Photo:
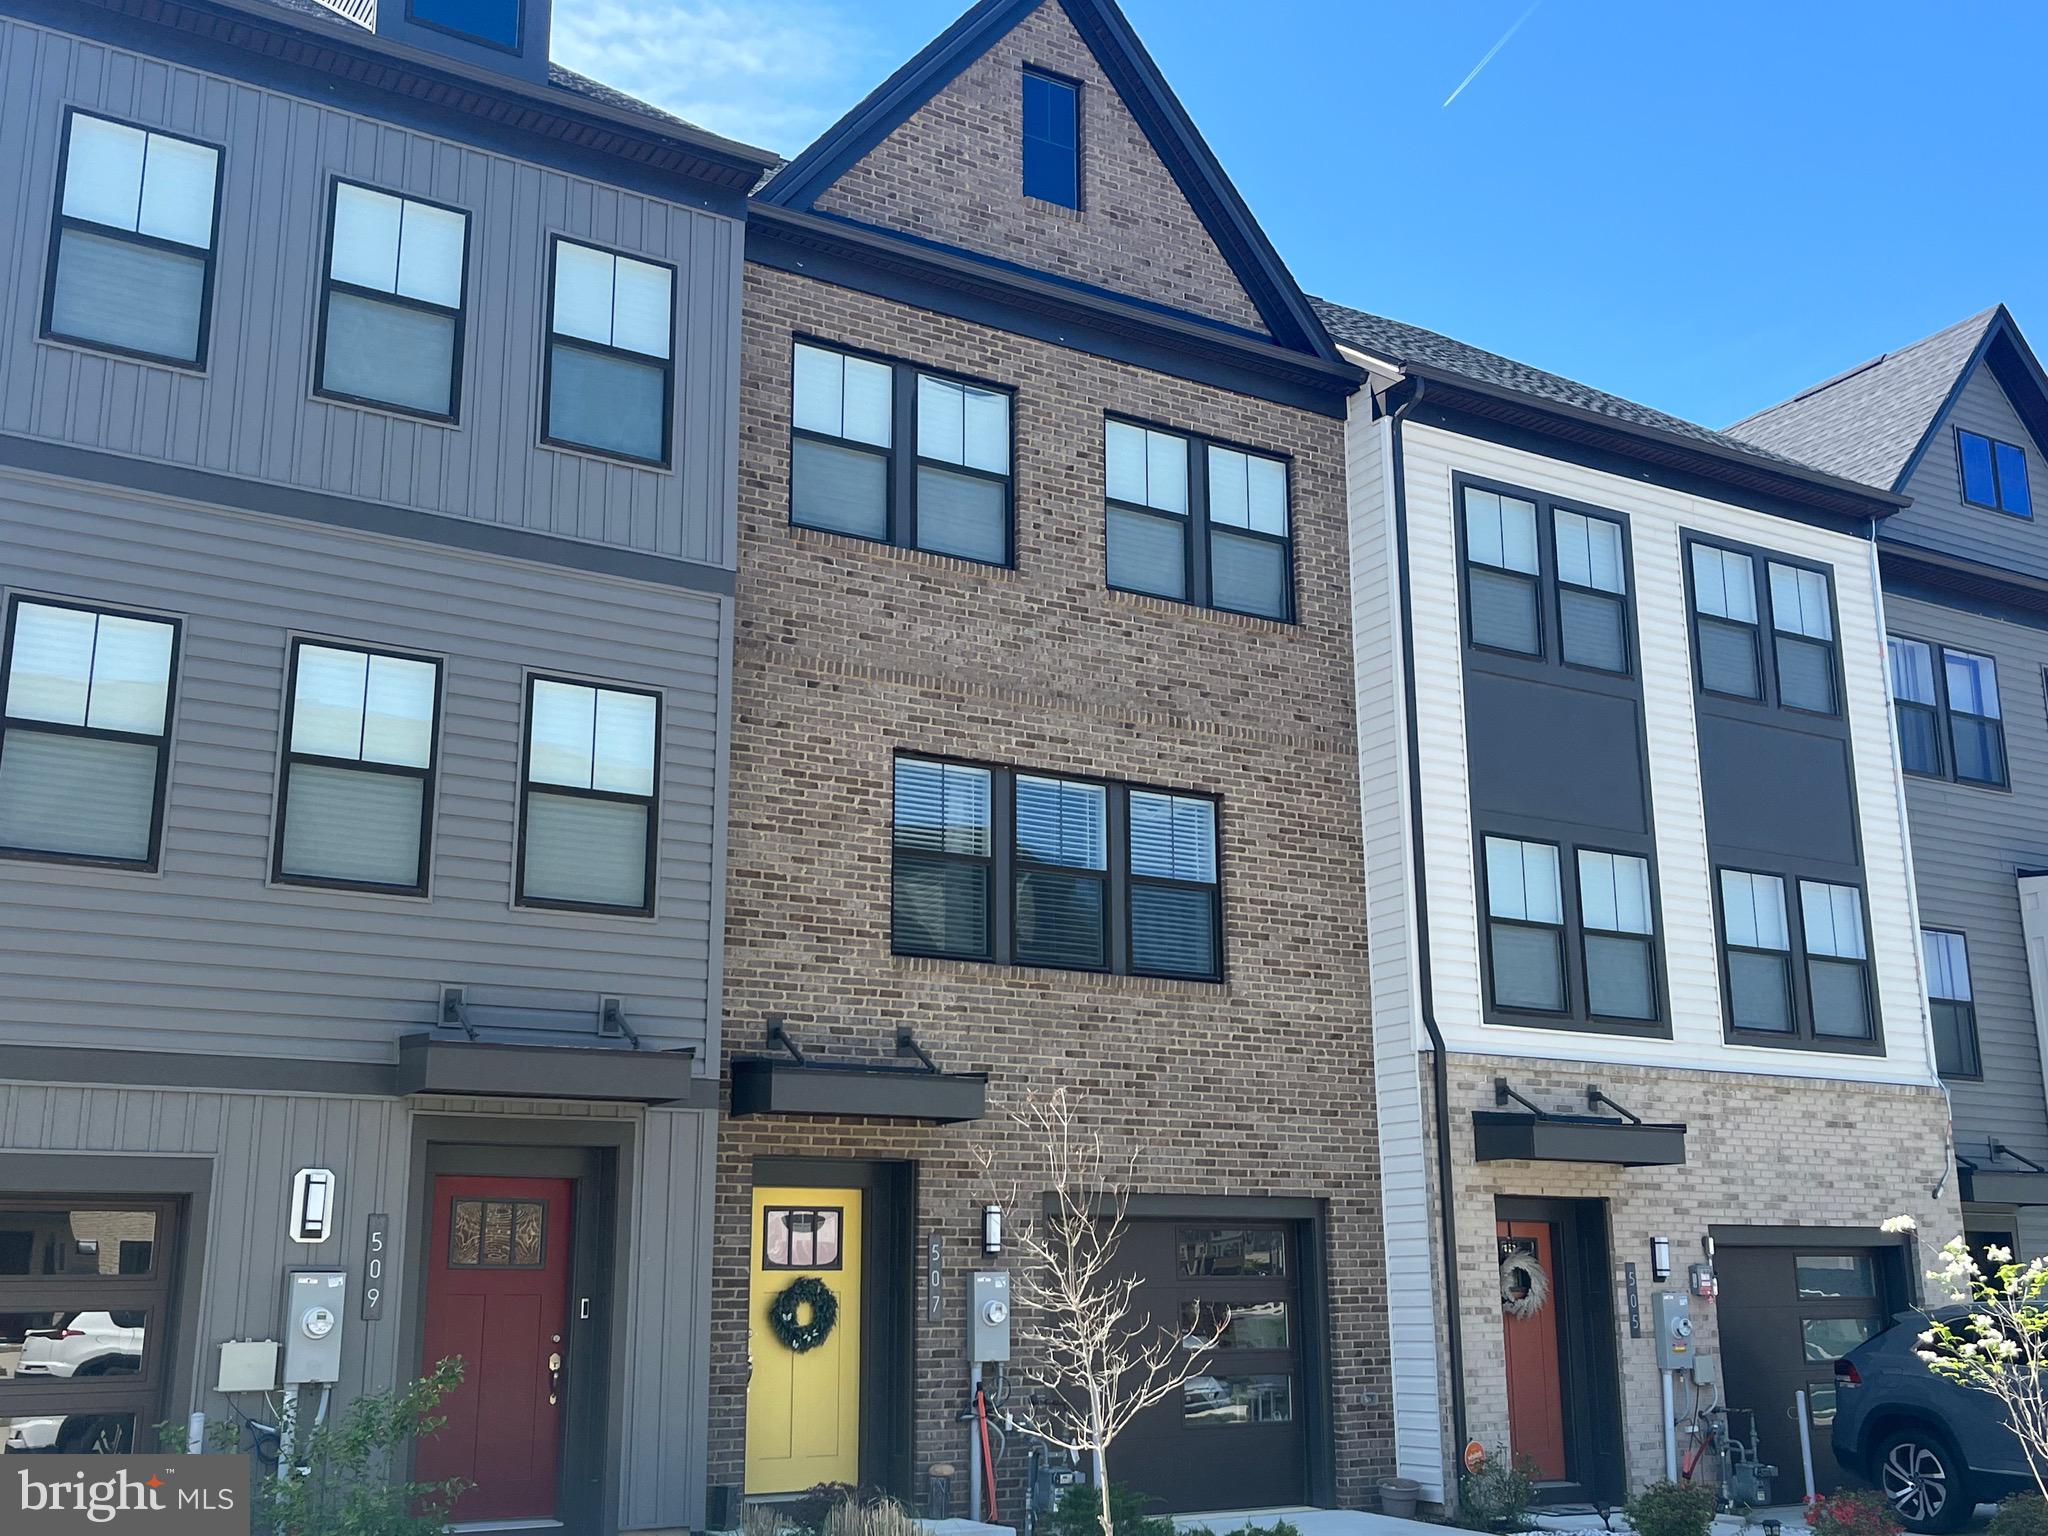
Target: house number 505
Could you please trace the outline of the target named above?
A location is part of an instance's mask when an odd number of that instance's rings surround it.
[[[368,1217],[365,1256],[364,1282],[360,1291],[362,1321],[377,1321],[381,1319],[385,1295],[388,1258],[388,1215],[374,1212]]]

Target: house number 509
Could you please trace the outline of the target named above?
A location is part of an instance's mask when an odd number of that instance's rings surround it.
[[[368,1217],[365,1254],[364,1283],[361,1288],[361,1318],[365,1321],[381,1320],[386,1288],[386,1269],[388,1261],[388,1215],[374,1212]]]

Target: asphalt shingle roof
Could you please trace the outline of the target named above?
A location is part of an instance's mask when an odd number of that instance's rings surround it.
[[[1313,297],[1311,303],[1331,336],[1394,366],[1420,366],[1469,379],[1476,383],[1547,401],[1749,458],[1804,471],[1817,467],[1809,462],[1485,350],[1426,329]]]
[[[1732,425],[1729,434],[1760,447],[1795,456],[1831,473],[1885,489],[1894,489],[1998,311],[1995,306],[1899,350],[1887,353]]]

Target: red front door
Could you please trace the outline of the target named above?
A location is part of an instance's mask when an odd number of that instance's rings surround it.
[[[433,1216],[424,1325],[424,1365],[459,1356],[465,1367],[462,1384],[441,1406],[448,1419],[442,1431],[418,1444],[415,1478],[425,1483],[460,1478],[470,1485],[452,1512],[457,1521],[555,1517],[566,1377],[573,1180],[448,1175],[433,1178]]]
[[[1504,1323],[1511,1451],[1516,1458],[1526,1457],[1535,1464],[1535,1476],[1542,1481],[1566,1481],[1570,1475],[1566,1452],[1562,1371],[1560,1359],[1560,1310],[1563,1294],[1556,1265],[1555,1227],[1544,1221],[1497,1221],[1497,1249],[1504,1266],[1511,1254],[1532,1262],[1551,1285],[1540,1308],[1524,1318],[1504,1311]]]

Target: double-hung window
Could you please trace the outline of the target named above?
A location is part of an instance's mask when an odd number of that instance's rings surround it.
[[[2032,518],[2031,493],[2026,451],[2022,447],[1958,427],[1957,444],[1963,498],[1968,504]]]
[[[1688,541],[1696,678],[1702,692],[1764,703],[1819,716],[1840,716],[1836,628],[1829,577],[1820,569],[1694,539]]]
[[[461,358],[463,348],[467,215],[456,210],[337,179],[333,186],[328,260],[317,367],[317,392],[338,399],[387,407],[453,422],[459,415]]]
[[[1291,519],[1288,466],[1283,459],[1111,418],[1105,423],[1105,469],[1107,582],[1112,588],[1282,621],[1293,617]]]
[[[1995,659],[1911,638],[1890,635],[1887,642],[1891,687],[1898,726],[1902,767],[1909,773],[2001,788],[2007,784],[2007,764]]]
[[[1865,1044],[1875,1039],[1875,1012],[1862,891],[1853,885],[1806,879],[1791,880],[1778,874],[1724,868],[1718,873],[1729,1031],[1759,1043],[1805,1044],[1837,1049]],[[1788,885],[1796,885],[1797,923],[1793,923]]]
[[[1012,563],[1013,527],[1011,394],[984,384],[800,341],[793,348],[790,520],[801,526],[997,565]],[[899,436],[915,444],[914,454],[899,454]]]
[[[1551,841],[1489,834],[1483,838],[1486,967],[1493,1009],[1507,1015],[1554,1015],[1525,1022],[1602,1027],[1652,1025],[1662,1017],[1649,860],[1643,856],[1588,848],[1574,850]]]
[[[1595,1018],[1640,1022],[1657,1019],[1659,1012],[1655,967],[1651,889],[1648,860],[1638,856],[1583,849],[1577,855],[1588,1013]]]
[[[1460,485],[1464,597],[1469,644],[1481,650],[1535,658],[1551,653],[1569,666],[1617,674],[1631,673],[1626,542],[1621,522],[1599,514],[1475,484]]]
[[[421,895],[427,893],[439,691],[439,665],[434,661],[341,644],[303,639],[292,642],[284,764],[272,877],[280,881]]]
[[[1221,953],[1216,802],[1203,796],[903,755],[894,768],[892,947],[899,954],[948,957],[1008,964],[1207,980],[1221,979]]]
[[[42,322],[44,336],[93,345],[151,360],[204,367],[216,240],[220,150],[214,146],[72,110],[66,114],[61,187]]]
[[[1489,836],[1484,839],[1489,960],[1494,1002],[1498,1008],[1562,1014],[1568,1007],[1564,947],[1565,918],[1558,846],[1550,843]]]
[[[1080,208],[1080,86],[1072,81],[1026,67],[1022,73],[1022,188],[1025,196],[1076,209]]]
[[[1923,928],[1921,934],[1938,1073],[1945,1079],[1977,1079],[1982,1074],[1965,935],[1957,932]]]
[[[1528,655],[1543,654],[1537,516],[1535,502],[1475,487],[1464,489],[1466,591],[1471,642],[1476,646]]]
[[[669,463],[674,390],[673,347],[673,268],[557,237],[552,250],[552,285],[546,367],[543,438],[547,442],[661,467]]]
[[[652,692],[533,675],[528,679],[527,728],[524,756],[518,898],[522,905],[603,912],[653,914],[658,834],[660,699]]]
[[[1561,507],[1551,509],[1558,587],[1560,649],[1564,662],[1619,674],[1630,670],[1626,604],[1626,564],[1622,528],[1614,521]]]
[[[154,869],[160,841],[178,627],[170,620],[21,596],[8,609],[4,651],[4,695],[0,695],[0,852]]]

